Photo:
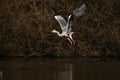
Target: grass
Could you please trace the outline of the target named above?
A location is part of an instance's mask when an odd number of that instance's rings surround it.
[[[118,0],[66,0],[0,0],[0,56],[4,56],[23,57],[29,57],[33,56],[50,57],[89,57],[94,56],[98,57],[102,56],[111,56],[115,57],[120,56],[120,15],[119,17],[120,12],[119,5],[120,1]],[[54,28],[60,31],[60,29],[59,24],[56,24],[56,22],[53,16],[52,12],[51,7],[55,7],[60,13],[62,15],[66,17],[75,9],[79,7],[83,4],[82,3],[86,4],[87,8],[83,16],[75,20],[74,20],[72,28],[75,33],[73,37],[77,45],[76,46],[71,48],[70,44],[66,38],[64,37],[58,37],[57,35],[50,32]]]

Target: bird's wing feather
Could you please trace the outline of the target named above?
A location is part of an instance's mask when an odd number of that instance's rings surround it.
[[[69,14],[68,20],[68,24],[67,29],[68,33],[70,33],[72,29],[71,25],[72,27],[72,22],[73,18],[76,18],[82,15],[84,12],[86,8],[85,4],[82,4],[82,6],[75,10],[73,12],[70,16]]]
[[[68,25],[68,30],[67,28],[68,32],[69,33],[70,33],[72,29],[72,21],[70,21]]]
[[[67,29],[68,33],[70,33],[72,29],[71,25],[72,27],[72,21],[73,15],[69,15],[68,20],[68,24]]]
[[[84,12],[86,8],[86,5],[85,4],[81,4],[83,5],[77,9],[73,11],[73,15],[75,18],[81,16]]]
[[[66,29],[67,22],[66,21],[61,15],[56,15],[55,18],[57,20],[61,27],[62,31],[65,31]]]
[[[72,29],[72,21],[70,21],[68,29],[71,31]]]

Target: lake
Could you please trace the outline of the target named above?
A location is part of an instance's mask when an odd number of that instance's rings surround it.
[[[81,59],[63,58],[56,58],[54,59],[15,59],[1,60],[0,63],[0,80],[120,80],[120,63],[119,61],[107,60],[105,61],[93,59]]]

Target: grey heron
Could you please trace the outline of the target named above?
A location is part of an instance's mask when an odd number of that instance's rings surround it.
[[[86,8],[85,4],[81,4],[83,5],[81,6],[77,9],[76,9],[69,15],[67,20],[62,16],[53,8],[54,16],[55,20],[56,19],[60,26],[62,31],[62,33],[60,33],[60,32],[55,30],[54,28],[52,31],[53,33],[57,33],[59,37],[60,36],[64,36],[67,37],[67,38],[70,42],[71,44],[75,44],[74,40],[73,40],[72,36],[74,32],[72,32],[72,28],[71,25],[72,27],[72,22],[73,18],[78,18],[76,17],[82,16],[82,15],[84,12]]]

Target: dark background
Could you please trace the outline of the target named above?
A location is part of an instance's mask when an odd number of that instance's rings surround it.
[[[108,56],[113,57],[120,56],[120,10],[119,8],[120,0],[0,0],[0,56],[3,57],[7,56],[18,57],[30,57],[34,56],[49,57],[89,57],[94,56],[98,57],[102,56]],[[72,27],[75,33],[73,36],[74,41],[75,39],[76,46],[72,47],[70,47],[70,43],[68,41],[65,37],[58,37],[58,35],[50,32],[53,29],[60,31],[60,29],[59,24],[56,24],[56,20],[54,19],[51,7],[55,7],[59,12],[59,13],[67,18],[69,14],[70,13],[74,10],[82,5],[84,3],[85,3],[87,7],[86,11],[85,11],[84,15],[74,21]]]

